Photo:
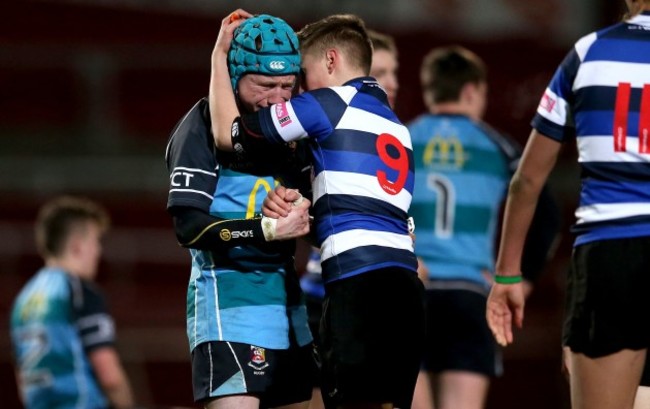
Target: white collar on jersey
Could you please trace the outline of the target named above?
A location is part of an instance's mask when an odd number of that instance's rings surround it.
[[[627,21],[628,23],[650,28],[650,10],[645,10]]]

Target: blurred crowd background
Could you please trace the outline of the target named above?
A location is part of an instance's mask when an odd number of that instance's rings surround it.
[[[239,6],[253,13],[269,13],[283,18],[295,28],[330,14],[349,12],[363,17],[368,27],[394,36],[399,50],[400,82],[396,111],[404,123],[424,111],[419,84],[419,68],[423,56],[434,46],[459,44],[471,49],[487,62],[490,88],[486,121],[524,144],[530,130],[529,123],[548,80],[572,44],[583,35],[622,18],[624,2],[607,0],[546,0],[542,2],[511,0],[249,0],[12,0],[3,3],[0,27],[0,403],[3,408],[20,408],[11,361],[8,328],[9,309],[16,292],[41,265],[33,240],[33,220],[42,202],[61,193],[79,194],[98,200],[110,210],[113,223],[106,240],[99,278],[117,323],[118,347],[139,403],[150,406],[192,406],[191,372],[185,328],[185,296],[189,273],[189,253],[177,246],[166,208],[168,180],[163,153],[172,127],[199,98],[207,94],[211,51],[222,17]],[[487,408],[568,408],[568,388],[561,372],[560,334],[565,276],[573,238],[567,234],[579,190],[574,146],[567,146],[549,184],[562,209],[564,233],[528,304],[524,331],[516,333],[516,343],[504,351],[505,375],[493,383]],[[304,269],[305,247],[297,255],[298,265]]]

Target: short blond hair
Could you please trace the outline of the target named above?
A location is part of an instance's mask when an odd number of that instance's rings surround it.
[[[306,54],[314,52],[324,52],[327,48],[336,47],[342,51],[353,66],[361,69],[367,74],[369,73],[372,60],[372,44],[365,27],[365,24],[361,18],[352,14],[340,14],[330,16],[313,23],[307,25],[297,33],[299,38],[300,45],[302,53]]]

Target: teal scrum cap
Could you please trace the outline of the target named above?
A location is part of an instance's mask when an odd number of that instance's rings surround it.
[[[250,73],[266,75],[291,75],[300,73],[300,59],[299,44],[297,36],[293,29],[282,19],[265,14],[261,14],[245,20],[235,31],[228,55],[228,64],[233,90],[237,91],[237,84],[243,75]]]

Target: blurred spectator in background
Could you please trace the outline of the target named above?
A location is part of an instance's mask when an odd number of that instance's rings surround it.
[[[11,315],[11,335],[17,367],[16,372],[21,398],[28,409],[78,408],[131,408],[134,404],[130,386],[115,348],[115,333],[114,324],[100,290],[93,282],[96,276],[102,248],[100,240],[109,225],[109,218],[104,209],[94,202],[82,198],[63,196],[46,203],[39,212],[35,227],[37,247],[46,264],[27,283],[16,298]]]
[[[425,57],[421,69],[422,92],[428,111],[409,124],[414,146],[416,181],[410,215],[416,219],[416,253],[419,259],[419,275],[425,284],[427,303],[427,339],[425,358],[419,380],[413,407],[419,409],[479,409],[484,407],[491,378],[502,373],[501,356],[485,320],[485,302],[492,281],[498,221],[508,182],[519,159],[520,149],[513,141],[504,137],[482,122],[487,102],[487,72],[483,62],[473,51],[457,46],[432,49]],[[549,195],[545,195],[538,207],[538,228],[531,237],[535,241],[528,244],[530,261],[526,268],[530,278],[541,270],[559,226],[558,211]]]
[[[397,74],[399,66],[398,59],[398,51],[393,37],[373,30],[368,30],[368,35],[372,43],[373,47],[372,63],[370,71],[370,76],[375,78],[387,94],[389,104],[394,110],[397,93],[399,89],[399,84]]]
[[[303,175],[304,187],[309,188],[309,168],[297,162],[293,150],[287,147],[265,147],[264,153],[270,156],[247,157],[217,150],[214,145],[207,98],[203,98],[186,114],[173,131],[166,152],[166,161],[170,176],[168,210],[173,218],[177,238],[182,246],[190,248],[192,268],[187,297],[187,330],[192,356],[194,398],[210,408],[307,407],[316,373],[306,311],[294,264],[295,241],[289,239],[306,234],[309,230],[309,200],[303,200],[286,218],[272,219],[258,216],[265,196],[276,184],[274,177],[283,176],[286,184]],[[296,33],[281,19],[267,15],[252,16],[240,10],[234,17],[248,17],[235,32],[227,59],[232,87],[236,94],[238,105],[243,112],[252,112],[272,104],[288,100],[293,93],[300,67],[300,57]],[[228,27],[230,36],[241,20]],[[288,190],[295,196],[292,201],[301,198],[295,190]]]
[[[555,164],[563,142],[576,141],[582,180],[579,206],[575,212],[577,221],[571,230],[576,236],[569,275],[563,339],[569,371],[572,407],[576,409],[624,409],[632,407],[639,382],[647,383],[642,374],[650,339],[650,327],[647,323],[650,306],[650,183],[650,0],[625,0],[629,10],[627,20],[581,38],[569,52],[551,80],[540,102],[522,160],[511,183],[503,226],[503,235],[497,265],[497,283],[493,287],[487,303],[489,325],[499,343],[505,346],[513,342],[512,323],[520,327],[523,323],[524,295],[520,282],[522,241],[528,230],[538,195]]]

